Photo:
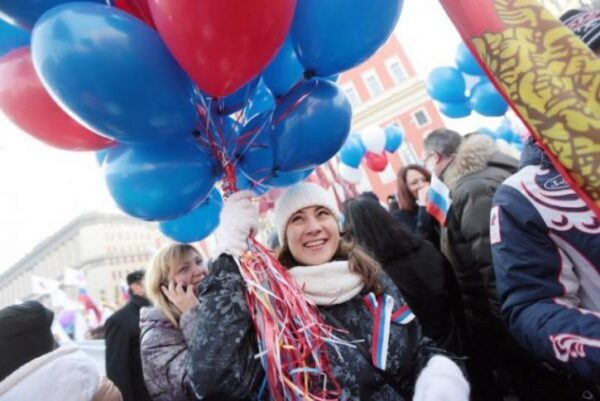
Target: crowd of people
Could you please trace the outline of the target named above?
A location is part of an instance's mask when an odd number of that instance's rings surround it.
[[[499,150],[491,138],[477,133],[463,135],[445,128],[428,133],[424,141],[423,165],[410,164],[398,171],[396,200],[387,198],[388,208],[374,194],[362,194],[339,205],[329,192],[315,183],[299,183],[287,189],[274,205],[273,253],[324,322],[339,331],[350,346],[325,345],[341,400],[409,401],[559,401],[600,400],[600,221],[574,190],[570,188],[534,139],[529,139],[519,161]],[[245,296],[245,282],[235,261],[248,251],[248,239],[259,232],[259,217],[250,192],[244,191],[231,195],[223,207],[217,235],[218,248],[208,257],[189,244],[169,244],[157,252],[146,270],[128,274],[130,301],[105,322],[106,377],[99,373],[90,358],[72,345],[57,346],[51,332],[53,313],[34,300],[0,310],[0,401],[40,400],[270,400],[260,357],[256,329]],[[397,308],[406,306],[416,318],[389,325],[387,353],[382,367],[371,358],[376,319],[364,297],[389,297]],[[452,203],[445,220],[439,223],[425,208],[433,175],[448,187]],[[585,41],[595,50],[595,36]]]

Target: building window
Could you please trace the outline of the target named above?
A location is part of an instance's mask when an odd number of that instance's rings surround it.
[[[424,110],[420,110],[414,113],[413,114],[413,120],[418,127],[421,127],[426,125],[430,123],[430,120],[428,115],[426,111]]]
[[[404,165],[413,164],[422,164],[415,151],[412,145],[405,141],[402,145],[399,150],[400,157],[401,157]]]
[[[386,63],[387,68],[395,83],[398,84],[405,81],[407,79],[407,75],[405,71],[399,58],[398,57],[394,57],[387,60]]]
[[[374,70],[369,70],[363,74],[363,78],[369,91],[374,98],[382,93],[383,93],[383,87],[377,75]]]
[[[361,104],[361,100],[353,84],[349,83],[350,84],[344,84],[342,88],[345,94],[349,100],[352,106],[352,107],[356,107],[360,105]]]
[[[386,185],[390,183],[395,181],[396,177],[396,175],[392,166],[390,162],[388,160],[388,163],[386,167],[379,175],[380,180],[382,181],[383,185]]]

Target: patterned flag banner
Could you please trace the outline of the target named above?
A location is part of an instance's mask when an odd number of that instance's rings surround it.
[[[535,137],[539,140],[555,166],[600,219],[600,60],[585,44],[555,18],[535,0],[439,0],[467,44],[498,89],[505,97]]]

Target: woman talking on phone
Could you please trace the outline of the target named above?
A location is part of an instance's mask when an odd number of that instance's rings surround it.
[[[169,400],[180,401],[197,399],[192,394],[186,369],[188,362],[188,350],[197,322],[199,302],[196,293],[196,286],[209,274],[203,257],[193,246],[184,244],[170,244],[159,250],[154,256],[146,273],[146,290],[148,298],[152,301],[153,307],[142,308],[140,316],[141,334],[141,355],[145,382],[152,398],[156,401]]]

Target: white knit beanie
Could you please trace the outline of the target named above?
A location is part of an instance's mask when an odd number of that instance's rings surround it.
[[[280,243],[284,244],[285,231],[287,224],[291,216],[298,211],[304,208],[314,206],[322,206],[330,210],[339,222],[339,213],[337,204],[331,193],[327,191],[317,184],[307,182],[303,182],[289,187],[286,191],[277,201],[275,207],[275,225]]]

